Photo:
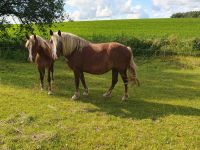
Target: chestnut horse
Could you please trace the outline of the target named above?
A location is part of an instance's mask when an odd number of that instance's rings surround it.
[[[69,66],[74,72],[75,80],[76,91],[72,99],[77,99],[80,97],[79,86],[79,79],[82,82],[84,89],[83,95],[88,95],[88,88],[86,84],[83,72],[87,72],[87,73],[100,75],[112,70],[112,82],[110,87],[107,92],[102,96],[106,97],[110,97],[113,89],[118,81],[118,73],[120,74],[124,83],[125,93],[121,100],[128,100],[128,81],[139,84],[139,82],[136,76],[136,66],[134,62],[131,48],[125,46],[119,43],[114,42],[108,43],[95,44],[88,41],[70,33],[61,32],[60,29],[58,32],[54,32],[50,31],[51,38],[50,41],[52,49],[52,55],[55,60],[61,54],[63,54]],[[127,76],[127,69],[129,72],[129,80]]]
[[[27,41],[25,45],[28,49],[29,53],[29,58],[28,58],[30,62],[36,62],[37,66],[40,76],[40,82],[41,90],[45,89],[44,88],[44,84],[45,68],[49,69],[48,70],[48,79],[47,77],[48,83],[48,93],[49,95],[52,94],[52,85],[51,85],[53,80],[54,62],[53,57],[52,59],[52,54],[50,45],[49,41],[44,40],[44,39],[37,35],[33,35],[29,37],[30,36],[26,35]]]

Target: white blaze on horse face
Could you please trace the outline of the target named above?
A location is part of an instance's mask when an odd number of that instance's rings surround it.
[[[28,40],[25,46],[28,48],[29,54],[29,58],[28,58],[30,62],[33,62],[32,51],[32,44],[30,40]]]
[[[29,49],[29,58],[30,62],[33,62],[32,51],[32,44],[30,44]]]
[[[56,49],[57,45],[57,36],[56,38],[54,34],[51,38],[52,42],[53,42],[52,49],[52,56],[55,61],[58,57],[57,56],[57,47]]]

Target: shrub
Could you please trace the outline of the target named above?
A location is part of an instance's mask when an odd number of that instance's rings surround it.
[[[200,39],[198,38],[196,38],[192,40],[192,46],[194,50],[200,50]]]

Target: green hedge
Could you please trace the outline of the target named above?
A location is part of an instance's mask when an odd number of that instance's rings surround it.
[[[127,46],[129,46],[133,49],[133,53],[135,56],[150,57],[155,56],[182,55],[186,55],[190,56],[199,55],[200,53],[200,40],[199,38],[195,38],[187,40],[181,40],[175,37],[176,36],[171,36],[167,38],[153,39],[141,39],[134,37],[127,36],[123,34],[114,36],[109,36],[97,35],[93,35],[88,37],[83,37],[86,39],[95,43],[107,42],[111,42],[113,41],[121,43]],[[28,51],[24,48],[25,41],[19,42],[15,42],[11,42],[6,44],[4,43],[0,43],[0,58],[11,59],[15,59],[26,60],[28,56]],[[9,45],[6,49],[5,45]]]

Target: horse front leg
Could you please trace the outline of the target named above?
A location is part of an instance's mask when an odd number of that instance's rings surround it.
[[[88,96],[89,95],[89,91],[85,81],[85,78],[83,72],[80,73],[80,78],[83,86],[84,88],[83,96],[84,94],[84,96]]]
[[[38,67],[38,69],[40,76],[40,85],[42,91],[44,88],[44,80],[45,72],[45,68]]]
[[[79,86],[80,76],[80,72],[78,71],[74,71],[75,83],[76,91],[74,95],[72,96],[72,100],[76,100],[80,98],[80,93]]]
[[[51,83],[55,82],[54,81],[54,61],[51,66],[51,76],[52,74],[51,79]]]
[[[118,81],[118,71],[116,69],[112,69],[112,82],[110,87],[106,93],[102,95],[105,97],[111,97],[112,95],[112,90],[113,90],[115,86]]]
[[[52,93],[52,85],[51,81],[52,83],[51,78],[51,68],[52,67],[48,68],[48,79],[47,77],[48,85],[48,95],[51,95]]]
[[[127,72],[125,71],[121,71],[123,72],[120,72],[121,77],[124,83],[124,89],[125,87],[124,96],[122,97],[122,101],[124,101],[128,99],[128,81]]]

